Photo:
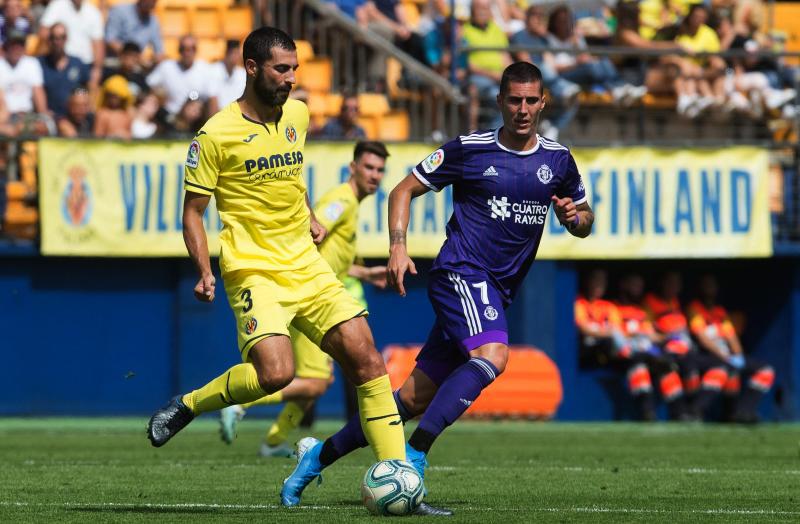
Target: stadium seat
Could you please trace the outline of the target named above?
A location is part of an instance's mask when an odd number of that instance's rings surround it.
[[[221,31],[221,20],[224,16],[223,12],[215,8],[199,8],[192,11],[192,16],[191,31],[194,36],[200,38],[219,38]]]
[[[330,93],[325,96],[325,105],[324,114],[329,117],[336,116],[340,115],[342,100],[342,95],[337,93]]]
[[[783,33],[786,38],[785,51],[800,51],[800,2],[776,2],[769,5],[773,12],[771,19],[773,22],[773,31]],[[800,59],[794,58],[787,58],[786,62],[795,65],[800,64]]]
[[[167,57],[171,59],[179,59],[179,37],[163,37],[164,47],[164,52]]]
[[[396,58],[389,57],[386,62],[386,78],[388,94],[393,99],[397,99],[421,101],[422,95],[416,92],[410,91],[401,87],[400,84],[403,66]]]
[[[38,212],[35,208],[24,204],[23,202],[16,200],[11,200],[7,203],[4,223],[9,225],[26,226],[36,225],[39,219]]]
[[[29,195],[30,191],[29,187],[25,183],[18,181],[10,181],[6,183],[6,197],[8,201],[16,200],[21,201]]]
[[[546,354],[539,350],[528,346],[511,346],[505,372],[486,389],[467,411],[467,415],[479,417],[510,417],[551,418],[555,413],[563,397],[563,392],[560,374],[556,365]],[[417,364],[415,360],[420,348],[419,346],[408,346],[392,345],[382,350],[393,390],[399,388]]]
[[[379,134],[378,132],[380,124],[381,117],[378,115],[374,115],[370,116],[358,116],[358,125],[364,129],[367,139],[372,140],[377,140]]]
[[[225,10],[222,20],[223,28],[223,36],[227,39],[234,39],[243,40],[253,30],[253,17],[251,7],[244,7],[234,7]]]
[[[158,5],[166,7],[189,8],[209,7],[210,8],[227,8],[233,4],[233,0],[159,0]]]
[[[359,111],[360,116],[380,116],[386,114],[391,110],[387,99],[385,95],[377,93],[361,93],[358,95]]]
[[[39,45],[39,36],[35,34],[31,34],[27,36],[25,47],[26,47],[26,54],[31,56],[35,56]]]
[[[297,69],[297,84],[310,92],[327,93],[331,91],[333,67],[330,59],[324,58],[316,58],[306,62],[302,67]]]
[[[320,126],[324,125],[327,116],[325,112],[326,108],[326,95],[319,93],[309,93],[307,106],[308,105],[310,116],[312,121],[316,126]]]
[[[163,37],[180,37],[189,34],[191,25],[190,20],[189,10],[182,8],[165,8],[156,11],[161,29]]]
[[[298,40],[295,42],[298,61],[301,65],[314,58],[314,51],[312,46],[309,41],[302,40]]]
[[[384,141],[407,141],[410,136],[410,121],[408,113],[405,111],[394,110],[382,116],[380,122],[378,129],[378,139]]]
[[[204,60],[210,63],[220,60],[224,57],[226,46],[224,40],[219,38],[199,38],[197,41],[197,58]]]

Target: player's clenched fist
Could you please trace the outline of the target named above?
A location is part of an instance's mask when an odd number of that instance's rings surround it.
[[[202,302],[212,302],[215,296],[215,277],[210,274],[209,275],[201,277],[194,288],[194,292],[196,299]]]
[[[414,263],[404,250],[393,250],[387,264],[386,275],[388,285],[395,290],[403,297],[406,293],[403,282],[406,271],[416,276],[417,271]]]
[[[323,241],[327,234],[327,229],[323,226],[312,216],[310,223],[310,230],[313,242],[318,245]]]
[[[578,215],[576,206],[571,197],[560,198],[554,195],[550,198],[553,203],[556,216],[561,224],[567,225],[575,222]]]

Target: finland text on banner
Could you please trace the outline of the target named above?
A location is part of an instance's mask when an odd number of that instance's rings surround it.
[[[747,147],[734,147],[722,149],[665,149],[643,148],[584,149],[574,152],[596,218],[592,235],[584,240],[572,237],[554,219],[552,211],[538,256],[551,259],[600,258],[766,257],[772,255],[772,239],[768,201],[768,155],[765,150]]]
[[[574,153],[597,217],[593,236],[583,240],[571,238],[550,215],[539,255],[548,258],[620,258],[710,256],[770,256],[771,240],[767,202],[767,152],[752,148],[683,151],[629,148],[602,150],[581,150]],[[187,156],[188,141],[132,143],[105,141],[76,141],[45,139],[40,144],[40,183],[42,222],[42,253],[49,255],[120,256],[186,256],[182,236],[183,164]],[[386,175],[378,193],[362,201],[357,239],[359,256],[384,258],[388,253],[387,203],[390,190],[435,148],[422,144],[390,144]],[[413,201],[408,234],[409,252],[416,257],[435,257],[444,239],[445,224],[452,212],[452,192],[449,186],[439,193],[429,192]],[[353,145],[348,143],[311,143],[306,145],[303,170],[312,202],[348,178]],[[212,201],[205,223],[212,255],[218,252],[218,234],[222,226]]]

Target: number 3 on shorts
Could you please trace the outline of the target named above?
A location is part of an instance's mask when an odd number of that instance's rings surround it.
[[[253,302],[251,297],[251,293],[249,289],[244,289],[241,294],[241,298],[245,301],[245,306],[243,310],[242,309],[243,313],[247,313],[251,310],[253,306]]]

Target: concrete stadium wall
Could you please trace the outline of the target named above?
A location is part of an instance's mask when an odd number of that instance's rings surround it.
[[[0,381],[0,415],[146,415],[176,393],[195,388],[239,361],[232,316],[222,291],[213,305],[198,304],[191,295],[196,275],[187,259],[90,259],[29,256],[0,256],[0,366],[5,380]],[[610,264],[611,272],[632,268],[652,274],[669,265],[691,271],[710,268],[721,274],[726,303],[748,315],[745,346],[778,369],[776,392],[762,403],[762,417],[779,420],[800,420],[800,268],[794,258],[751,261],[637,262]],[[590,263],[538,261],[509,312],[512,342],[535,345],[549,354],[561,368],[565,399],[557,415],[562,420],[603,420],[628,417],[626,411],[615,409],[614,395],[624,395],[619,381],[604,371],[578,371],[572,300],[577,290],[579,271]],[[429,265],[421,263],[421,277],[410,281],[408,297],[402,298],[390,292],[367,289],[373,330],[378,348],[394,343],[422,343],[431,327],[432,311],[426,297],[424,275]],[[341,375],[317,405],[320,416],[341,417],[344,413]],[[259,408],[263,414],[276,413],[274,408]]]

